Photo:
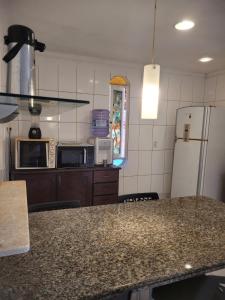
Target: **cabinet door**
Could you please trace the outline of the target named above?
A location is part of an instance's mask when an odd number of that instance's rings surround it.
[[[45,202],[49,202],[56,201],[56,178],[55,174],[38,173],[34,174],[31,173],[27,174],[19,174],[15,175],[15,180],[26,180],[28,205],[41,203]]]
[[[58,184],[57,185],[57,200],[60,201],[74,201],[80,203],[80,206],[90,206],[92,203],[92,171],[77,171],[73,172],[68,172],[62,173],[57,175]]]

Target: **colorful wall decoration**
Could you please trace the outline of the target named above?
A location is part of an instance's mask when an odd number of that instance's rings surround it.
[[[113,140],[113,164],[117,166],[121,166],[125,163],[127,159],[128,129],[128,122],[129,100],[129,83],[126,77],[122,76],[114,76],[110,81],[110,88],[111,118],[111,136]]]

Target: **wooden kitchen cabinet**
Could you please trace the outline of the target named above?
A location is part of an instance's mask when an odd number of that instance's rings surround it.
[[[112,170],[108,169],[109,170],[95,170],[94,172],[93,199],[93,205],[101,205],[117,203],[118,201],[118,188],[119,176],[119,172],[116,168]]]
[[[74,201],[78,202],[80,206],[88,206],[92,205],[92,171],[82,171],[78,172],[69,172],[61,173],[57,174],[57,200],[60,201]]]
[[[46,202],[52,202],[56,201],[57,197],[56,190],[56,175],[54,174],[42,172],[26,172],[22,171],[21,173],[17,173],[13,174],[13,179],[16,180],[25,180],[26,182],[27,191],[28,205],[29,205]]]
[[[59,201],[74,201],[80,206],[86,206],[107,204],[116,203],[118,202],[118,192],[119,168],[114,168],[110,167],[106,168],[100,167],[89,167],[91,168],[57,169],[35,170],[12,170],[12,180],[26,180],[28,204],[29,207],[43,203],[43,202],[48,203]]]

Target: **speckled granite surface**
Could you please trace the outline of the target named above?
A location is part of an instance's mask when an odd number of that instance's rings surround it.
[[[0,183],[0,257],[14,254],[23,253],[29,251],[30,246],[29,235],[28,212],[27,206],[26,181],[5,181]]]
[[[162,200],[154,202],[144,202],[92,207],[30,214],[30,230],[31,252],[10,257],[0,258],[0,299],[99,299],[118,292],[148,284],[156,285],[219,268],[225,266],[225,204],[213,200],[200,198],[186,198],[182,199]]]

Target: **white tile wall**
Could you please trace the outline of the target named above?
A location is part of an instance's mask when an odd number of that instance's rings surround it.
[[[154,120],[154,125],[166,125],[167,119],[167,111],[168,103],[167,101],[159,100],[158,109],[158,116],[157,120]]]
[[[165,163],[164,158],[165,160],[164,151],[153,151],[152,154],[152,174],[164,174],[165,170]]]
[[[97,66],[95,69],[95,88],[94,93],[97,95],[109,95],[109,83],[108,85],[110,78],[110,69],[105,67]]]
[[[94,67],[92,64],[84,63],[79,63],[77,66],[77,92],[80,93],[93,94],[94,92]]]
[[[168,94],[167,99],[173,101],[178,101],[180,100],[181,84],[181,77],[177,75],[171,74],[169,74],[168,83]]]
[[[205,81],[205,77],[196,77],[195,79],[194,77],[193,84],[193,102],[198,103],[198,102],[202,102],[204,101],[204,97]]]
[[[151,175],[147,175],[149,176],[138,176],[138,192],[140,193],[149,192],[151,189]]]
[[[216,94],[216,101],[224,101],[225,99],[225,74],[222,74],[217,77]]]
[[[172,149],[174,148],[175,140],[175,126],[167,126],[166,129],[165,145],[165,149]]]
[[[58,62],[56,59],[52,59],[50,60],[46,58],[40,58],[38,61],[38,74],[39,89],[43,90],[58,91],[58,71],[59,67],[58,66]]]
[[[109,110],[110,108],[109,103],[110,105],[109,100],[109,96],[101,95],[94,95],[94,109],[107,109]]]
[[[216,72],[207,74],[205,82],[205,96],[204,103],[207,105],[215,105],[220,107],[224,107],[225,105],[225,69],[224,71]]]
[[[64,123],[60,122],[59,125],[59,138],[58,136],[59,142],[73,142],[75,143],[77,139],[76,138],[76,123]]]
[[[181,83],[181,101],[191,101],[192,103],[193,97],[193,80],[192,76],[183,76]]]
[[[91,128],[91,124],[87,123],[77,123],[77,142],[80,143],[86,143],[88,138],[90,137]]]
[[[140,125],[139,143],[139,150],[152,150],[152,142],[153,130],[153,126],[151,125]]]
[[[159,99],[165,101],[167,101],[168,97],[168,92],[169,78],[168,74],[164,72],[161,72],[160,77],[160,84]]]
[[[202,102],[204,91],[204,76],[180,73],[161,68],[159,111],[157,120],[141,120],[141,96],[142,66],[136,67],[129,65],[110,63],[96,63],[93,58],[88,58],[88,62],[75,57],[57,57],[52,54],[39,54],[37,58],[38,74],[38,91],[40,95],[58,96],[66,98],[74,98],[90,101],[90,104],[76,108],[75,106],[61,103],[54,106],[43,106],[43,112],[40,118],[40,125],[43,136],[50,136],[60,141],[86,142],[91,133],[91,109],[96,108],[109,108],[109,80],[112,75],[126,75],[130,83],[130,106],[129,121],[128,162],[120,173],[119,188],[119,194],[138,192],[156,191],[162,194],[170,194],[170,189],[175,129],[176,110],[179,106]],[[14,134],[27,136],[31,123],[36,121],[24,110],[16,121],[11,122],[14,126]],[[218,82],[218,99],[221,98],[223,77]],[[0,127],[0,135],[6,134],[4,130]],[[208,91],[214,90],[212,82]],[[0,173],[2,167],[0,162]],[[0,153],[0,160],[3,154]]]
[[[160,194],[164,193],[164,175],[152,175],[151,178],[152,176],[151,185],[151,190],[154,191],[158,192]]]
[[[158,120],[149,120],[145,121],[140,119],[141,98],[131,98],[130,103],[129,147],[129,150],[136,150],[131,152],[134,160],[130,166],[125,167],[124,174],[120,176],[121,182],[124,177],[123,186],[123,193],[132,192],[136,191],[136,182],[138,192],[155,191],[163,195],[169,195],[171,188],[171,180],[173,157],[173,152],[175,140],[176,109],[180,107],[192,105],[201,105],[204,99],[205,77],[197,74],[180,74],[176,72],[162,70],[160,85],[160,94]],[[121,188],[119,193],[122,193]],[[137,167],[138,160],[138,169]]]
[[[93,108],[93,95],[85,94],[83,94],[77,93],[77,99],[80,100],[86,100],[90,102],[90,104],[82,106],[81,106],[76,110],[77,112],[77,122],[86,123],[91,123],[91,111]]]
[[[50,137],[55,139],[58,140],[59,136],[59,130],[58,123],[56,122],[40,122],[40,128],[42,132],[42,136],[43,138],[46,137]]]
[[[216,100],[216,91],[217,77],[215,76],[211,76],[213,77],[208,77],[206,78],[205,89],[205,101],[208,102],[212,102]]]
[[[128,151],[128,159],[124,168],[124,176],[133,176],[137,175],[138,171],[138,151]]]
[[[172,172],[173,162],[173,150],[165,150],[164,154],[165,156],[165,162],[164,169],[165,173],[170,173]]]
[[[153,131],[153,150],[160,150],[165,149],[166,135],[166,131],[167,127],[165,126],[154,126]]]
[[[140,98],[130,98],[130,102],[129,119],[129,124],[139,124],[140,122],[140,114],[141,106],[141,102]]]
[[[171,185],[172,177],[171,173],[167,173],[169,174],[164,174],[163,181],[163,193],[169,195],[171,192]]]
[[[167,125],[175,125],[176,123],[176,109],[179,108],[179,101],[168,101],[167,112]]]
[[[130,97],[141,97],[142,91],[142,77],[143,75],[141,70],[127,69],[126,74],[128,79],[130,83]]]
[[[139,161],[138,168],[138,175],[150,175],[152,172],[152,151],[139,151],[138,154],[138,163]]]
[[[137,150],[139,149],[139,145],[138,141],[140,126],[138,125],[129,125],[129,129],[128,144],[128,149],[131,150]]]
[[[59,83],[58,87],[59,91],[66,92],[76,92],[76,63],[71,63],[71,61],[65,60],[60,60],[59,63]]]
[[[137,193],[138,187],[138,176],[132,176],[128,177],[124,177],[124,194]]]
[[[77,110],[75,105],[73,105],[65,103],[59,103],[59,121],[62,122],[76,122],[77,118]],[[63,97],[67,96],[63,93],[64,94]],[[74,98],[77,96],[73,96]],[[68,94],[67,92],[66,94]]]
[[[119,180],[119,195],[123,195],[124,193],[124,177],[120,177]]]

